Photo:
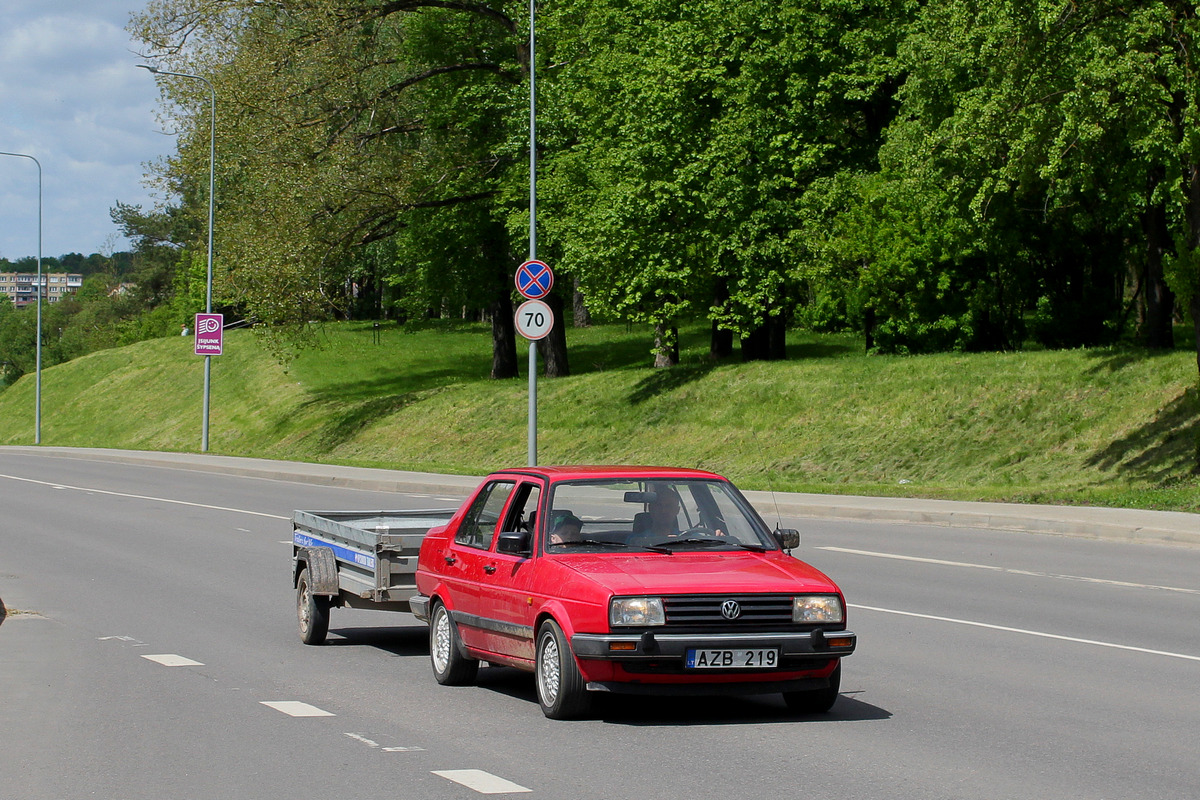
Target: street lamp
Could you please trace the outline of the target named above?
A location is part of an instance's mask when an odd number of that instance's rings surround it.
[[[41,368],[42,358],[41,354],[42,344],[42,169],[39,161],[33,156],[20,153],[0,152],[0,155],[26,158],[36,163],[38,174],[38,245],[37,268],[36,301],[37,314],[35,386],[35,444],[41,444]]]
[[[211,82],[202,76],[162,70],[150,65],[136,65],[155,75],[178,77],[202,81],[208,87],[210,94],[210,162],[208,210],[207,259],[206,299],[206,314],[212,314],[213,248],[215,182],[215,115],[216,97],[215,90]],[[208,452],[211,372],[211,355],[206,354],[204,368],[203,410],[201,452]]]

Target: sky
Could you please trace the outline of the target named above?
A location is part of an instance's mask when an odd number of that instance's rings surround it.
[[[165,199],[143,183],[147,163],[174,152],[175,138],[163,131],[156,116],[159,96],[154,76],[135,66],[143,61],[125,28],[131,12],[143,8],[146,0],[0,0],[0,151],[31,155],[42,164],[42,254],[47,257],[76,252],[86,255],[125,250],[130,246],[108,214],[117,201],[150,208]],[[38,253],[38,171],[35,162],[25,158],[0,156],[0,256],[13,260]]]

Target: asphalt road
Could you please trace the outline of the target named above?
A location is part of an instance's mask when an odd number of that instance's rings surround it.
[[[484,669],[476,687],[439,688],[430,676],[425,629],[406,615],[335,609],[326,647],[305,647],[296,635],[288,542],[292,509],[429,508],[459,498],[401,495],[157,467],[0,452],[0,596],[9,613],[0,625],[0,798],[262,798],[335,797],[472,798],[484,792],[568,799],[635,797],[728,800],[752,797],[1110,799],[1195,797],[1200,775],[1200,549],[998,531],[788,518],[805,536],[799,555],[832,575],[845,590],[860,649],[845,662],[841,697],[829,716],[794,717],[777,698],[680,700],[606,699],[593,720],[556,724],[541,717],[529,677],[509,669]]]

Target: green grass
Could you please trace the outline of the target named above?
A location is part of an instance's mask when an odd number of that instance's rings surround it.
[[[568,332],[572,377],[539,381],[539,463],[651,463],[701,467],[725,473],[743,488],[1200,510],[1200,411],[1194,354],[1184,350],[1162,354],[1116,349],[899,357],[862,355],[861,341],[849,336],[794,335],[788,342],[789,361],[771,363],[714,362],[707,357],[707,332],[698,326],[681,332],[681,365],[668,370],[651,370],[647,329],[600,326]],[[478,325],[437,326],[411,333],[388,325],[375,345],[370,322],[319,328],[320,349],[303,351],[283,366],[252,333],[229,332],[225,355],[212,359],[211,453],[472,474],[526,462],[527,380],[490,381],[490,332]],[[53,445],[194,451],[199,448],[203,360],[190,354],[190,339],[170,338],[97,353],[44,371],[42,443]],[[0,444],[31,444],[33,436],[33,380],[27,376],[0,395]]]

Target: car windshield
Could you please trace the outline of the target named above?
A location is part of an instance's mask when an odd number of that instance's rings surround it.
[[[779,549],[777,545],[745,501],[728,483],[722,481],[673,479],[653,480],[616,479],[601,481],[563,482],[555,486],[549,499],[550,507],[545,535],[546,552],[591,551],[645,551],[672,553],[683,551],[730,551]]]

